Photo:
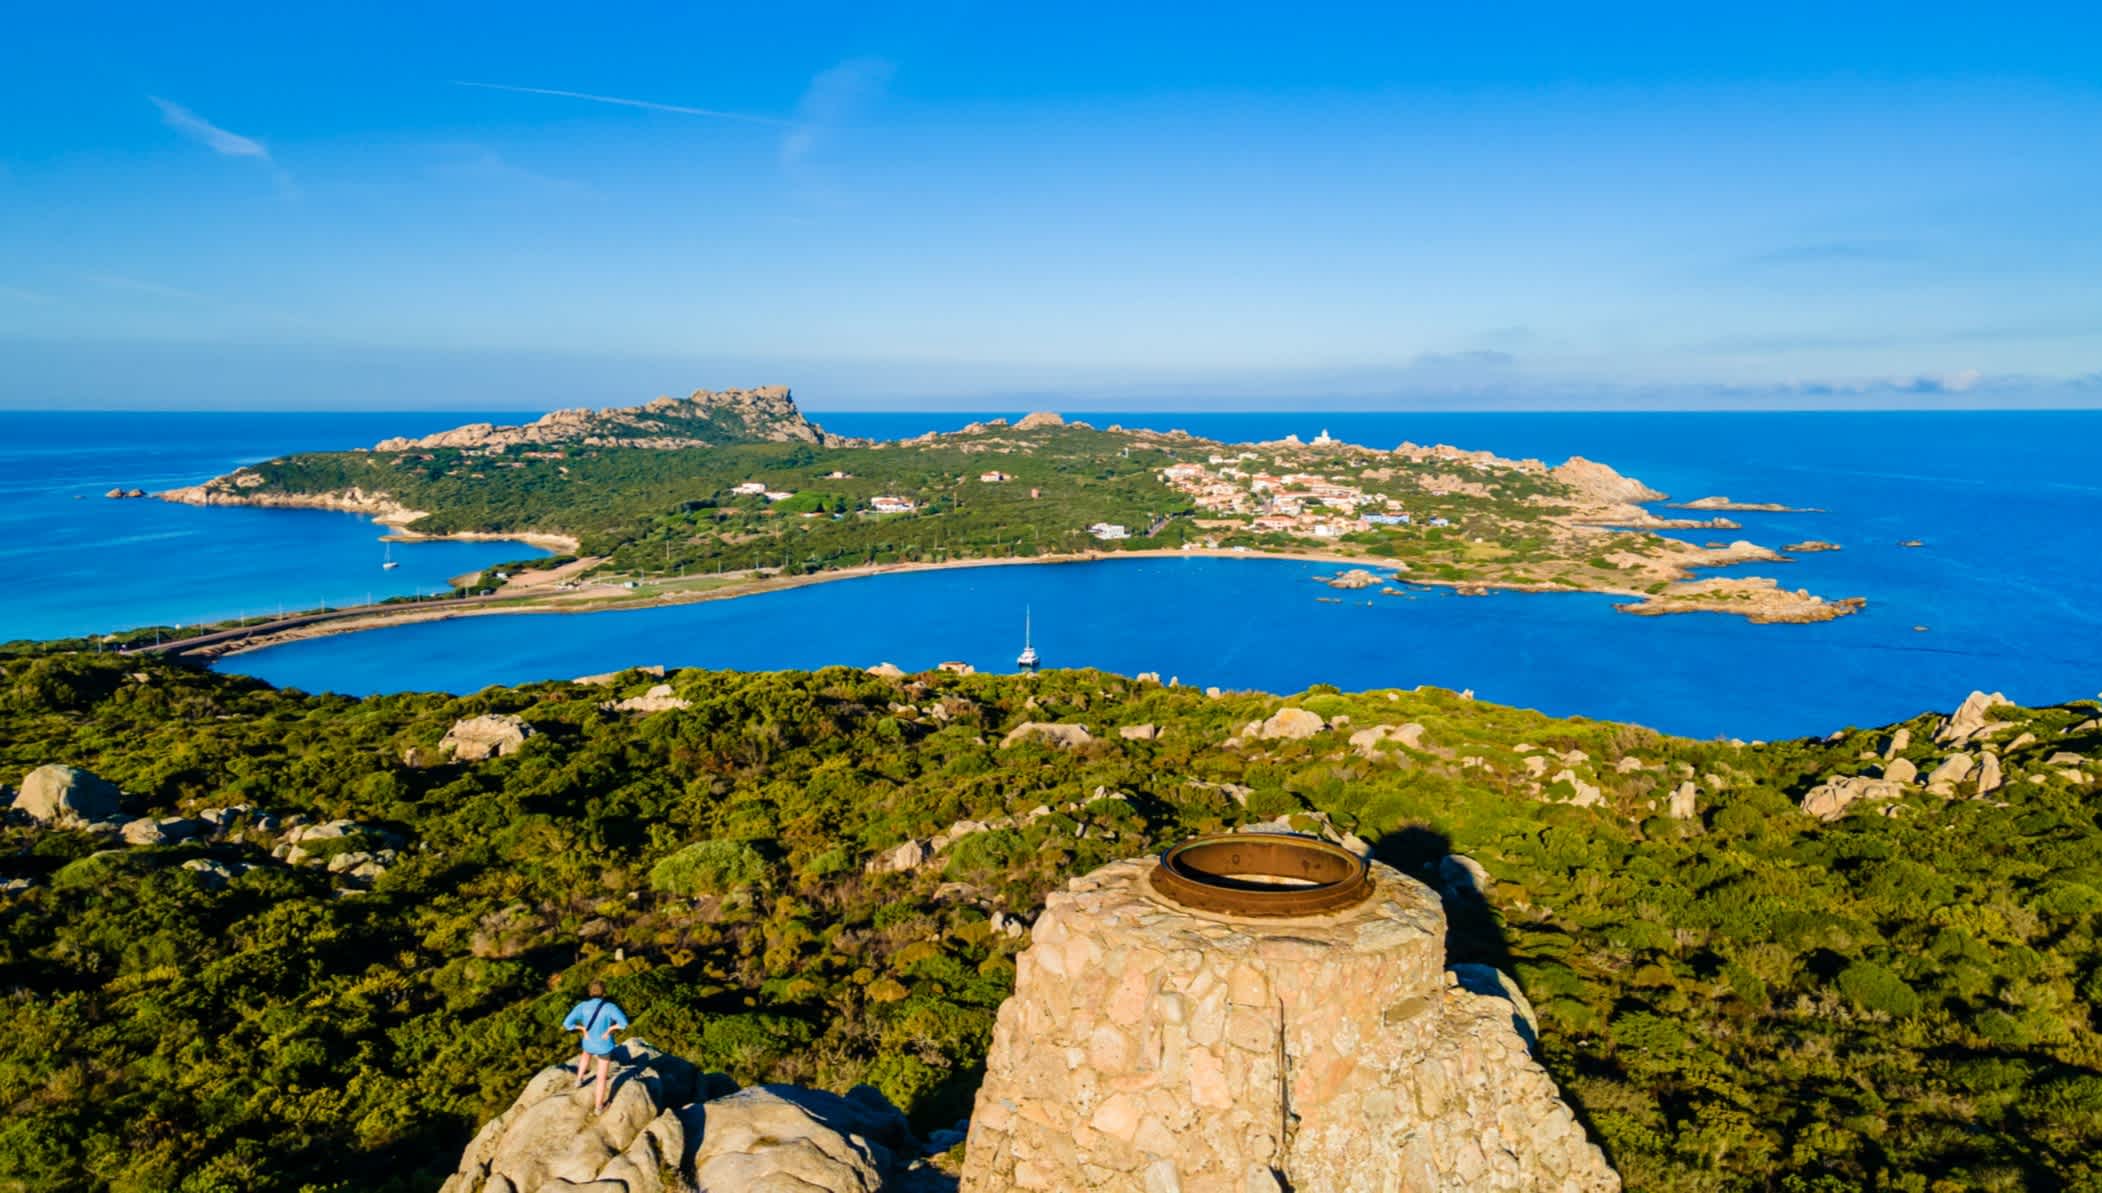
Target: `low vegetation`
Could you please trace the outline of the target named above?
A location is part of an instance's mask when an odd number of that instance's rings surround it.
[[[690,707],[637,717],[605,706],[662,680],[632,672],[603,687],[550,683],[468,696],[317,697],[157,662],[42,650],[13,655],[0,673],[0,775],[58,762],[85,767],[121,785],[129,816],[230,808],[227,831],[172,845],[128,846],[104,833],[9,821],[0,868],[0,1186],[27,1189],[430,1189],[532,1070],[563,1055],[560,1015],[587,980],[603,977],[649,1041],[745,1079],[877,1085],[927,1129],[967,1114],[991,1023],[1028,935],[1002,930],[1070,876],[1192,833],[1280,817],[1354,832],[1407,872],[1431,876],[1447,851],[1471,855],[1494,877],[1484,909],[1455,905],[1453,954],[1509,966],[1541,1013],[1543,1060],[1634,1189],[2093,1189],[2102,1176],[2102,835],[2095,705],[2002,711],[2007,787],[1979,799],[1912,793],[1824,824],[1795,805],[1822,778],[1874,770],[1888,730],[1750,746],[1663,737],[1633,726],[1547,718],[1431,690],[1346,694],[1321,687],[1292,699],[1332,725],[1306,740],[1251,738],[1244,728],[1286,703],[1269,695],[1204,693],[1080,670],[1036,676],[677,672],[667,680]],[[383,872],[366,880],[283,848],[293,825],[345,821],[399,845]],[[515,713],[535,730],[514,754],[474,763],[441,762],[436,743],[460,717]],[[899,873],[870,873],[869,862],[966,820],[998,821]],[[1091,742],[997,744],[1023,720],[1085,723]],[[1932,763],[1934,717],[1911,723],[1908,756]],[[1422,733],[1352,746],[1353,731],[1408,722]],[[1674,791],[1697,789],[1691,818],[1667,814]]]

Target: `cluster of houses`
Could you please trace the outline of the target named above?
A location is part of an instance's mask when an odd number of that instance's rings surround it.
[[[884,495],[869,498],[868,507],[870,512],[878,514],[898,514],[915,512],[917,503],[907,498]],[[760,496],[770,503],[778,502],[794,496],[794,491],[769,489],[763,482],[747,481],[734,486],[730,492],[740,496]],[[835,471],[826,479],[851,479],[851,474]]]
[[[1252,530],[1328,540],[1375,526],[1412,525],[1412,517],[1395,498],[1368,492],[1343,479],[1306,473],[1274,473],[1261,470],[1262,458],[1252,451],[1232,456],[1213,454],[1206,463],[1188,462],[1173,464],[1161,470],[1163,482],[1190,496],[1198,507],[1216,514],[1248,516]],[[1432,518],[1428,526],[1447,526],[1445,518]]]

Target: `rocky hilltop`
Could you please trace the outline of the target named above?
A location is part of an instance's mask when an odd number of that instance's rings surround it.
[[[803,417],[786,386],[764,386],[751,389],[696,390],[684,399],[662,396],[639,406],[555,410],[528,424],[514,426],[474,423],[419,438],[393,437],[373,445],[376,452],[446,449],[493,452],[510,448],[570,445],[670,449],[697,448],[743,441],[802,442],[822,446],[840,446],[858,442],[829,434]]]
[[[592,1092],[564,1065],[541,1070],[509,1109],[482,1126],[441,1193],[537,1193],[588,1188],[606,1193],[950,1193],[995,1193],[1018,1189],[1217,1193],[1498,1190],[1510,1193],[1615,1193],[1622,1183],[1534,1056],[1538,1018],[1512,978],[1482,963],[1446,964],[1447,906],[1481,908],[1476,863],[1454,858],[1453,881],[1438,890],[1371,861],[1371,894],[1357,907],[1272,921],[1189,910],[1150,886],[1155,857],[1112,862],[1052,895],[1018,961],[1015,994],[1002,1006],[972,1120],[921,1140],[881,1092],[862,1085],[843,1095],[783,1084],[743,1088],[636,1040],[625,1047],[605,1112],[592,1113]],[[1221,841],[1300,840],[1251,831]]]
[[[913,1136],[903,1115],[872,1087],[859,1086],[844,1096],[785,1084],[739,1088],[721,1073],[700,1074],[694,1066],[638,1040],[621,1047],[616,1085],[603,1112],[593,1113],[591,1092],[566,1065],[546,1068],[534,1077],[509,1109],[483,1126],[440,1193],[536,1193],[587,1189],[599,1193],[875,1193],[879,1190],[926,1191],[953,1189],[955,1183],[922,1161],[923,1154],[948,1142],[923,1143]]]

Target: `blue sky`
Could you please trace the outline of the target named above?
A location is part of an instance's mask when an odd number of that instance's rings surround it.
[[[2073,6],[1624,6],[1018,5],[589,7],[519,4],[499,8],[275,5],[17,9],[0,52],[0,405],[523,408],[628,401],[705,386],[786,382],[812,408],[982,406],[1038,397],[1071,408],[2099,405],[2102,391],[2102,21]]]

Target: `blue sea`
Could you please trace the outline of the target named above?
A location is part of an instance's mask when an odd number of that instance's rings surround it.
[[[956,658],[987,670],[1011,669],[1026,606],[1047,664],[1156,672],[1188,684],[1291,692],[1322,681],[1348,688],[1434,684],[1552,713],[1626,720],[1697,736],[1773,737],[1814,734],[1949,708],[1975,687],[2038,704],[2094,695],[2102,685],[2102,412],[1978,413],[1839,414],[1104,414],[1085,418],[1239,440],[1319,433],[1375,446],[1440,442],[1557,462],[1573,454],[1602,460],[1681,500],[1710,494],[1820,508],[1817,513],[1731,513],[1743,530],[1688,532],[1687,538],[1828,539],[1844,549],[1746,569],[1830,596],[1867,596],[1864,613],[1815,626],[1757,626],[1714,614],[1639,619],[1613,612],[1611,599],[1581,594],[1334,593],[1311,580],[1333,569],[1277,560],[1115,560],[1083,565],[994,567],[870,577],[727,601],[616,613],[467,618],[301,642],[227,659],[224,667],[302,689],[362,693],[422,688],[456,691],[647,664],[764,668],[891,662],[913,669]],[[101,499],[109,485],[168,487],[288,450],[353,446],[491,416],[483,414],[0,416],[16,532],[16,575],[63,579],[62,585],[0,589],[0,638],[49,635],[304,605],[442,583],[444,575],[531,552],[507,543],[397,546],[398,572],[377,571],[379,529],[351,515],[178,507]],[[894,438],[961,425],[985,414],[815,414],[826,427],[851,434]]]
[[[367,446],[393,434],[425,434],[473,420],[471,415],[379,413],[281,414],[32,413],[0,411],[0,567],[10,578],[0,586],[0,641],[81,636],[149,626],[172,626],[448,590],[447,578],[491,563],[545,554],[518,543],[441,543],[393,544],[394,569],[385,569],[387,529],[360,515],[323,511],[191,507],[148,499],[110,500],[104,494],[112,488],[159,491],[199,482],[238,466],[301,450]]]

